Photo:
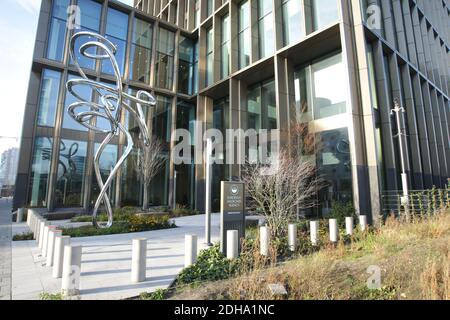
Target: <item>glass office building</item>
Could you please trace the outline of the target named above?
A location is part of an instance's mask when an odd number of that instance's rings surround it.
[[[204,211],[205,166],[194,163],[173,164],[171,152],[176,144],[170,139],[173,129],[183,128],[195,135],[204,134],[195,125],[195,120],[223,132],[227,129],[280,129],[283,144],[290,144],[290,128],[297,123],[304,124],[321,148],[304,154],[305,160],[314,161],[329,184],[319,193],[320,205],[314,214],[326,216],[333,201],[353,202],[357,212],[379,219],[381,198],[383,192],[401,189],[401,169],[398,130],[403,132],[406,173],[410,189],[442,187],[450,175],[450,0],[405,0],[393,1],[371,0],[350,1],[336,0],[136,0],[134,8],[110,0],[43,0],[27,101],[14,206],[44,207],[52,211],[67,209],[89,212],[99,192],[93,171],[93,155],[103,137],[75,123],[67,114],[67,106],[74,100],[65,90],[66,80],[78,76],[68,53],[68,40],[76,30],[88,30],[102,33],[118,47],[117,58],[123,77],[124,90],[133,94],[142,89],[154,93],[158,103],[152,113],[146,113],[150,130],[164,142],[165,165],[153,181],[149,197],[153,206],[178,204]],[[136,159],[140,151],[135,149],[122,167],[109,192],[115,206],[141,206],[143,189],[136,170]],[[219,209],[219,181],[239,178],[240,165],[215,164],[213,168],[213,207]],[[91,59],[79,58],[87,77],[114,86],[111,66],[107,62],[94,64]],[[125,138],[119,135],[113,139],[100,160],[102,176],[108,176],[112,166],[124,150]],[[67,28],[67,8],[70,4],[80,6],[80,24],[75,31]],[[399,129],[391,113],[395,99],[405,109]],[[120,121],[133,133],[139,132],[133,120],[124,112]],[[97,99],[88,91],[79,94],[87,98]],[[247,150],[249,158],[258,153],[253,150]]]

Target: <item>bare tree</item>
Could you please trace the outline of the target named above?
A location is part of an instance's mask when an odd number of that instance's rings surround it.
[[[317,173],[316,164],[314,160],[304,155],[313,153],[315,141],[307,132],[304,126],[298,125],[294,126],[291,133],[291,141],[292,143],[290,147],[281,148],[276,159],[270,165],[258,164],[246,164],[243,169],[243,176],[242,178],[246,185],[246,189],[254,207],[264,216],[271,231],[272,236],[277,237],[284,236],[287,229],[287,224],[293,220],[299,209],[304,209],[313,207],[317,205],[317,194],[319,190],[325,186],[325,182]]]
[[[149,200],[148,189],[151,182],[156,175],[161,169],[164,166],[165,160],[162,155],[163,148],[163,144],[161,140],[153,136],[150,139],[148,145],[144,145],[142,146],[138,155],[137,160],[136,170],[138,175],[141,179],[143,184],[144,189],[143,206],[143,210],[147,210],[149,206]]]

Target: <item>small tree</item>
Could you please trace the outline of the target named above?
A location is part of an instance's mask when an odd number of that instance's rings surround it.
[[[308,132],[308,127],[301,123],[294,123],[291,127],[290,137],[291,145],[280,149],[277,158],[271,165],[257,164],[246,164],[243,168],[242,179],[246,186],[246,190],[254,206],[265,218],[273,237],[280,237],[285,235],[288,223],[292,222],[297,215],[298,210],[317,206],[317,192],[327,184],[317,173],[316,164],[311,156],[318,148],[313,134]]]
[[[161,169],[164,165],[165,162],[162,156],[163,144],[160,139],[153,136],[149,140],[149,144],[142,146],[137,158],[137,162],[136,169],[138,175],[141,179],[143,184],[144,189],[143,204],[143,210],[147,210],[149,206],[149,200],[148,189],[151,182],[156,175]]]
[[[277,160],[274,165],[268,166],[257,164],[249,164],[244,167],[243,181],[245,182],[248,194],[260,213],[265,217],[271,231],[272,236],[277,237],[285,235],[288,223],[293,220],[299,208],[309,208],[315,206],[317,202],[316,194],[322,185],[322,179],[317,176],[315,164],[308,161],[300,161],[298,157],[291,157],[288,152],[281,152]]]

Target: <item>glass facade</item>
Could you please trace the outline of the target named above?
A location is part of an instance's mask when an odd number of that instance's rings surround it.
[[[338,0],[311,0],[312,10],[312,19],[313,31],[319,30],[329,25],[338,21],[339,20],[338,7]]]
[[[68,114],[68,107],[73,103],[77,102],[79,100],[76,98],[66,90],[66,94],[64,106],[63,125],[63,129],[68,129],[82,131],[88,131],[88,129],[77,122]],[[90,101],[92,96],[92,91],[89,87],[80,85],[74,88],[75,92],[86,101]],[[73,75],[69,75],[68,80],[79,78],[78,76]],[[81,108],[77,108],[77,112],[83,111],[87,111],[89,108],[83,108],[79,107]]]
[[[179,46],[179,57],[178,80],[178,92],[190,95],[192,95],[197,92],[198,66],[198,42],[192,40],[188,38],[181,36]]]
[[[239,69],[243,68],[249,65],[251,57],[251,40],[250,17],[250,0],[244,0],[239,6],[239,24],[238,28],[239,56]]]
[[[107,145],[104,150],[100,158],[99,165],[100,163],[100,173],[104,182],[107,180],[112,170],[115,166],[117,162],[118,158],[118,149],[117,145]],[[95,202],[100,192],[100,188],[95,175],[95,171],[93,171],[91,187],[91,192],[90,203],[91,207],[95,207]],[[114,180],[111,185],[107,193],[109,198],[112,203],[115,203],[115,191],[116,181]],[[100,144],[96,143],[94,150],[94,154],[99,150]]]
[[[33,152],[32,161],[29,190],[29,205],[32,207],[45,207],[47,204],[47,194],[48,178],[49,178],[53,144],[52,138],[42,137],[36,137]]]
[[[56,187],[55,190],[55,203],[56,207],[82,207],[86,170],[87,142],[62,139],[60,143],[58,166]]]
[[[247,129],[255,129],[258,135],[260,130],[264,129],[268,130],[277,129],[277,111],[276,106],[275,83],[272,79],[248,88],[247,99]],[[249,144],[246,149],[248,152],[248,158],[251,163],[258,161],[259,157],[258,149],[254,149]]]
[[[275,50],[275,34],[274,27],[273,4],[273,0],[258,0],[258,19],[259,41],[259,58],[261,59],[273,54]]]
[[[282,4],[283,26],[283,40],[285,46],[292,44],[299,41],[304,35],[303,18],[302,13],[301,0],[283,0]]]
[[[157,56],[155,76],[156,78],[155,85],[160,88],[168,89],[172,89],[173,85],[174,63],[174,55],[175,37],[174,33],[166,29],[160,28],[159,33]]]
[[[317,134],[316,139],[319,147],[316,153],[317,160],[318,174],[323,176],[327,180],[328,186],[323,189],[319,192],[320,214],[325,217],[329,215],[333,200],[343,203],[347,203],[352,201],[352,173],[350,151],[350,145],[347,128],[340,129],[324,131]]]
[[[194,152],[195,130],[196,110],[196,105],[183,101],[179,101],[177,105],[177,114],[176,125],[177,129],[184,129],[189,131],[191,136],[190,146],[191,144],[191,163],[186,163],[186,159],[183,164],[175,165],[176,177],[176,187],[175,196],[177,205],[192,208],[195,206],[195,177]],[[185,157],[188,155],[181,154],[175,156]]]
[[[41,83],[38,114],[37,123],[40,126],[54,127],[55,123],[55,119],[58,102],[58,95],[61,82],[61,73],[59,72],[48,69],[45,69],[42,76]]]
[[[217,213],[220,209],[220,185],[221,181],[227,181],[229,176],[229,166],[225,164],[226,154],[226,148],[224,148],[221,153],[216,152],[212,155],[216,161],[212,166],[212,210]],[[230,113],[229,98],[223,98],[218,100],[214,101],[213,108],[213,128],[221,131],[224,138],[226,140],[226,129],[230,128],[229,127],[229,119]],[[226,142],[224,140],[225,145],[226,147]]]
[[[77,4],[80,10],[80,25],[74,31],[74,32],[84,31],[88,31],[96,33],[100,32],[100,23],[102,8],[101,4],[91,0],[78,0]],[[86,40],[91,40],[84,37],[79,37],[75,43],[75,51],[78,64],[83,68],[90,69],[95,69],[95,60],[87,58],[78,53],[81,45],[81,44],[86,42]],[[88,50],[88,52],[93,53],[92,50]]]
[[[230,21],[228,13],[227,15],[226,15],[222,18],[221,47],[221,78],[223,78],[227,77],[230,73],[230,49],[231,51],[230,44],[231,39],[230,32]]]
[[[299,120],[305,122],[315,120],[332,116],[346,112],[346,100],[347,90],[344,66],[342,65],[342,54],[336,54],[313,63],[302,68],[295,74],[295,84],[296,106],[297,113]]]
[[[64,50],[66,42],[67,16],[67,9],[70,3],[70,0],[54,0],[51,15],[52,15],[50,27],[50,32],[48,42],[47,53],[46,58],[53,60],[62,61],[64,57]]]
[[[213,78],[213,67],[214,63],[213,59],[214,59],[213,55],[214,45],[213,35],[213,31],[212,27],[207,30],[206,49],[206,86],[208,86],[212,84],[214,79]]]
[[[108,8],[105,37],[114,44],[116,45],[117,51],[115,56],[119,67],[120,73],[123,75],[124,68],[125,64],[125,60],[129,18],[127,14],[114,8]],[[108,60],[104,60],[102,66],[102,72],[109,74],[114,74],[111,62]]]
[[[130,80],[142,82],[150,85],[151,58],[152,50],[152,43],[153,29],[152,24],[142,20],[135,18],[134,21],[131,50],[130,69]]]

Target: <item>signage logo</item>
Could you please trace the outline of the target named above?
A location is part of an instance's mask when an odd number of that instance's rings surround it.
[[[238,187],[234,185],[234,186],[231,187],[231,192],[233,195],[237,195],[239,191],[239,188]]]

